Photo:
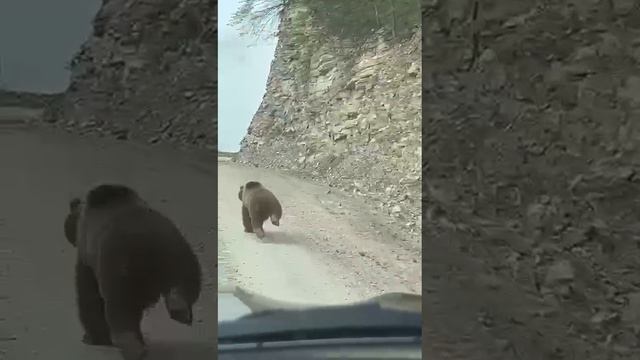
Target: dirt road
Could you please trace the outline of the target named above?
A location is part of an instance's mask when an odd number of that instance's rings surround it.
[[[152,310],[144,320],[143,331],[149,340],[152,359],[210,359],[215,357],[216,302],[215,286],[215,196],[213,162],[201,154],[185,153],[162,147],[147,148],[128,143],[94,138],[84,139],[51,130],[25,131],[9,128],[17,124],[0,123],[0,359],[22,360],[33,359],[61,360],[122,359],[114,348],[85,346],[80,342],[82,331],[76,314],[73,275],[74,251],[63,237],[62,223],[69,199],[97,181],[120,181],[135,187],[153,204],[173,218],[194,246],[202,263],[204,275],[203,291],[195,309],[196,324],[191,328],[170,321],[161,304]]]
[[[198,321],[192,329],[170,321],[161,304],[149,312],[143,323],[143,330],[149,341],[154,359],[211,359],[214,355],[216,319],[214,285],[216,273],[214,256],[218,256],[226,271],[220,282],[230,281],[274,299],[298,302],[330,304],[356,300],[390,291],[420,292],[420,244],[405,242],[398,247],[386,229],[387,216],[363,211],[360,204],[325,188],[272,172],[221,162],[219,167],[218,230],[220,253],[215,252],[215,173],[207,154],[179,151],[158,145],[152,148],[114,140],[78,137],[53,130],[16,128],[19,123],[5,122],[0,128],[0,359],[121,359],[115,348],[85,346],[80,341],[82,331],[77,318],[73,285],[74,250],[63,238],[62,223],[70,199],[97,181],[119,181],[135,187],[153,204],[173,218],[193,244],[203,264],[205,287],[195,310]],[[279,229],[267,224],[267,237],[262,240],[242,231],[237,187],[248,179],[261,181],[279,196],[284,206],[284,216]]]
[[[239,165],[221,158],[218,167],[218,207],[219,261],[221,268],[228,276],[220,281],[230,281],[247,289],[278,300],[311,304],[336,304],[358,300],[392,291],[421,293],[421,254],[419,241],[401,240],[393,237],[388,231],[389,216],[384,214],[371,214],[356,199],[332,192],[329,188],[313,184],[272,171]],[[241,218],[241,204],[237,196],[240,185],[251,180],[259,181],[272,190],[282,203],[284,213],[279,228],[265,221],[266,238],[258,239],[254,234],[244,233]]]

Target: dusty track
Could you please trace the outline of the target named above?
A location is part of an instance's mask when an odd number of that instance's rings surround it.
[[[330,192],[327,188],[272,171],[239,165],[228,161],[219,161],[218,213],[220,262],[225,268],[229,280],[248,289],[279,300],[320,304],[333,304],[349,302],[392,291],[421,293],[420,244],[393,238],[387,228],[389,217],[369,213],[356,199]],[[239,186],[248,180],[256,180],[261,182],[278,196],[285,212],[279,228],[265,222],[266,237],[260,241],[254,234],[244,233],[241,220],[241,205],[237,195]]]

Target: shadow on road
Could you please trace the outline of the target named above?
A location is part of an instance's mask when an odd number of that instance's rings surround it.
[[[276,231],[272,230],[265,230],[265,237],[261,239],[255,238],[258,242],[267,244],[290,245],[302,245],[301,239],[303,239],[304,235],[300,233],[290,233],[280,230]]]

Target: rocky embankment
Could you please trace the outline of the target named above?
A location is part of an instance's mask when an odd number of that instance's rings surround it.
[[[416,33],[412,38],[394,43],[379,39],[362,44],[329,37],[309,21],[309,13],[300,7],[293,7],[286,12],[280,24],[278,43],[268,79],[265,96],[241,144],[240,160],[262,167],[280,168],[327,183],[332,186],[372,200],[380,210],[388,213],[407,228],[406,233],[420,234],[421,162],[421,47],[420,34]]]
[[[82,133],[97,133],[122,139],[132,139],[154,143],[162,141],[214,149],[217,137],[217,84],[216,63],[217,11],[215,2],[207,0],[165,0],[161,1],[105,0],[93,22],[93,32],[71,62],[71,82],[61,106],[62,114],[57,117],[58,125],[72,131]]]
[[[640,321],[640,137],[640,9],[635,1],[539,1],[479,2],[470,0],[453,2],[434,1],[426,8],[423,68],[426,181],[425,226],[434,238],[448,241],[463,254],[481,261],[497,282],[512,282],[540,301],[540,309],[521,309],[518,321],[509,326],[536,330],[539,344],[549,340],[549,358],[637,358],[640,351],[638,327]],[[546,331],[554,323],[556,332]]]

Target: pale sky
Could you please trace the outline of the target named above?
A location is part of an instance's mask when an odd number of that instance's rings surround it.
[[[239,5],[239,0],[225,0],[219,2],[218,13],[218,108],[218,146],[220,150],[234,152],[239,150],[239,144],[244,136],[253,116],[260,104],[265,91],[266,83],[276,44],[276,39],[269,40],[268,42],[240,37],[236,29],[228,25],[229,20]]]
[[[47,93],[64,91],[68,85],[70,76],[65,66],[89,35],[91,30],[91,22],[102,0],[0,0],[0,85],[8,89]]]

